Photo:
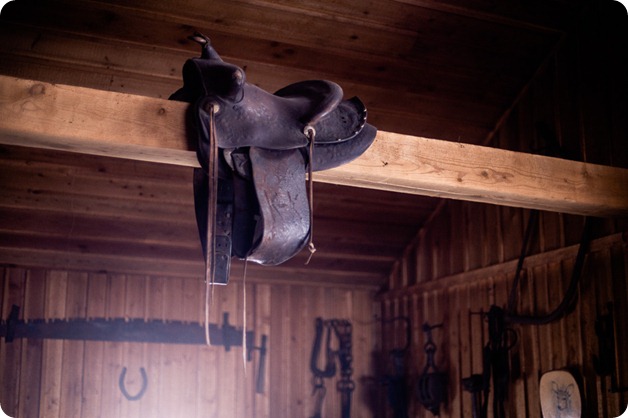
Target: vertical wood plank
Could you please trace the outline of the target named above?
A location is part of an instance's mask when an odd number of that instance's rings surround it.
[[[274,286],[271,296],[271,304],[272,308],[271,315],[271,326],[272,332],[270,336],[270,344],[273,348],[269,354],[269,361],[273,366],[269,369],[270,387],[274,388],[270,392],[270,417],[281,417],[285,416],[286,411],[282,409],[283,401],[282,394],[285,394],[288,390],[285,379],[286,367],[282,353],[283,349],[283,342],[286,338],[284,334],[285,330],[283,318],[282,306],[287,294],[285,286]]]
[[[505,207],[501,207],[501,231],[502,236],[507,237],[503,243],[503,257],[504,261],[514,260],[518,258],[521,251],[525,227],[523,217],[523,210],[518,208]]]
[[[181,370],[185,380],[184,386],[185,390],[180,401],[185,406],[186,416],[195,417],[201,415],[197,408],[198,387],[195,383],[198,379],[198,363],[199,359],[198,355],[199,349],[197,346],[187,345],[176,345],[182,349],[182,356],[183,362]],[[201,280],[196,278],[186,278],[183,283],[183,295],[184,321],[192,323],[197,321],[200,312],[205,308],[200,304],[201,300],[197,297],[200,291]]]
[[[3,341],[0,344],[0,359],[2,370],[1,376],[2,378],[0,400],[3,410],[14,416],[19,409],[19,400],[20,396],[19,392],[21,368],[29,366],[21,363],[21,353],[23,344],[23,340],[17,339],[10,343]],[[15,268],[7,268],[4,272],[5,282],[3,304],[3,314],[2,319],[6,319],[14,304],[23,308],[24,304],[24,296],[26,273],[25,269]],[[22,311],[19,316],[23,316]]]
[[[473,369],[471,347],[471,295],[469,286],[461,286],[456,289],[459,313],[459,321],[460,325],[459,330],[460,350],[458,360],[461,378],[465,378],[469,377],[474,373],[481,372]],[[471,395],[467,392],[462,393],[462,416],[469,417],[472,413],[472,406]]]
[[[367,378],[374,375],[374,371],[371,363],[374,349],[373,329],[374,321],[371,308],[373,296],[372,291],[356,291],[352,292],[353,302],[353,308],[350,317],[353,318],[353,342],[352,346],[353,364],[354,373],[352,377],[356,384],[356,389],[353,395],[353,403],[352,408],[356,416],[371,416],[373,413],[370,405],[368,401],[369,397],[368,385],[366,383]]]
[[[437,216],[433,219],[429,229],[430,233],[430,240],[427,253],[431,273],[429,279],[431,280],[446,275],[449,269],[448,257],[444,256],[448,249],[449,243],[446,241],[449,234],[448,228],[449,224],[443,216]]]
[[[462,414],[463,396],[461,382],[463,377],[462,373],[460,360],[461,352],[460,340],[461,330],[461,312],[454,307],[461,306],[460,303],[458,288],[446,289],[447,295],[447,306],[443,308],[447,310],[448,314],[445,330],[449,355],[448,358],[449,399],[448,399],[450,415],[453,418],[461,418]]]
[[[142,367],[146,370],[148,386],[146,391],[155,391],[152,380],[154,376],[153,371],[146,367],[144,360],[145,343],[128,343],[123,345],[122,360],[123,367],[127,367],[127,371],[124,382],[125,387],[129,394],[134,395],[140,392],[142,385],[142,380],[140,370]],[[130,319],[143,319],[145,310],[146,284],[146,278],[142,276],[127,275],[125,285],[124,310],[124,318]],[[141,411],[141,404],[145,402],[147,398],[145,393],[139,401],[129,401],[125,398],[122,399],[120,413],[122,417],[127,417],[139,416]]]
[[[596,271],[590,267],[595,263],[591,254],[589,254],[584,265],[583,276],[588,278],[581,282],[579,288],[579,297],[580,303],[578,304],[580,324],[581,324],[580,345],[582,352],[582,372],[584,381],[583,396],[587,401],[583,411],[583,416],[599,416],[600,410],[598,409],[601,405],[598,399],[599,385],[599,380],[595,373],[591,364],[591,358],[596,353],[597,343],[595,339],[594,323],[597,315],[596,290],[594,285],[595,275],[590,275]],[[566,277],[571,277],[573,271],[574,259],[563,262],[563,267]]]
[[[39,411],[41,387],[43,340],[34,339],[25,339],[23,344],[20,374],[19,412],[14,416],[35,417],[40,415]],[[36,269],[27,272],[24,306],[24,320],[40,319],[44,317],[45,295],[45,287],[46,275],[44,270]]]
[[[484,251],[482,265],[485,266],[494,265],[498,263],[501,257],[500,250],[500,212],[499,207],[495,205],[486,205],[483,207],[484,217],[483,243]]]
[[[63,361],[61,381],[61,391],[60,416],[65,417],[80,417],[81,413],[83,384],[83,369],[84,341],[63,341]],[[68,274],[68,283],[67,287],[65,317],[69,319],[72,318],[84,318],[86,314],[86,297],[87,293],[88,277],[86,273],[75,273],[73,272]]]
[[[160,403],[162,387],[162,372],[161,353],[165,344],[148,344],[145,356],[147,374],[149,371],[151,377],[149,383],[152,387],[145,393],[145,400],[141,405],[141,416],[150,417],[160,417],[162,412],[160,408]],[[152,277],[148,279],[146,296],[145,297],[145,315],[150,320],[165,321],[164,311],[165,297],[166,293],[165,284],[168,279],[161,277]],[[206,362],[199,364],[199,370],[203,373],[208,366]],[[198,383],[202,390],[206,389],[205,383],[201,381]]]
[[[103,353],[102,381],[101,398],[101,415],[104,417],[111,417],[120,416],[122,402],[126,400],[121,393],[118,385],[119,377],[122,372],[123,365],[123,358],[124,346],[129,343],[113,342],[105,342]],[[105,314],[105,318],[124,318],[125,313],[126,281],[126,275],[112,274],[107,276],[107,280]]]
[[[255,382],[257,371],[255,367],[257,355],[256,351],[247,352],[242,354],[247,357],[245,361],[246,367],[242,376],[242,398],[238,403],[244,417],[254,417],[255,395]],[[245,327],[247,331],[253,331],[253,338],[246,342],[253,347],[259,345],[260,337],[258,330],[255,327],[255,304],[256,302],[255,287],[252,283],[244,282],[243,287],[246,298],[239,298],[238,310],[242,311]]]
[[[540,230],[539,234],[540,248],[541,251],[548,251],[560,248],[561,245],[562,231],[561,219],[560,214],[551,212],[540,212],[539,219]]]
[[[607,304],[613,300],[612,277],[610,257],[610,249],[605,249],[588,255],[593,265],[589,265],[589,271],[596,270],[594,281],[597,295],[596,302],[596,318],[607,313]],[[599,383],[600,399],[606,399],[600,403],[604,416],[618,416],[619,411],[615,411],[615,396],[604,396],[611,390],[609,379],[600,378]],[[610,414],[613,412],[617,412],[617,414]],[[617,338],[617,334],[613,337]]]
[[[449,201],[446,203],[448,210],[443,212],[449,213],[451,217],[447,220],[451,223],[449,238],[450,244],[450,253],[447,255],[451,266],[451,273],[459,273],[464,271],[466,265],[465,258],[465,247],[464,234],[460,235],[460,231],[464,230],[464,213],[463,206],[458,202]]]
[[[42,392],[40,402],[40,413],[44,416],[53,418],[60,416],[61,391],[61,381],[63,362],[63,341],[59,340],[45,340],[43,346],[42,387]],[[45,318],[49,319],[64,318],[65,314],[66,301],[68,278],[68,272],[51,271],[47,273],[46,282]]]
[[[204,416],[213,417],[219,417],[220,408],[219,399],[222,390],[221,381],[221,377],[219,366],[222,360],[222,354],[217,347],[203,345],[199,352],[199,360],[201,364],[197,377],[199,388],[199,399],[197,407],[197,411],[203,411]],[[207,288],[203,282],[201,291],[202,295],[203,313],[202,323],[204,324],[204,315],[205,309],[209,309],[209,321],[215,323],[221,323],[222,317],[221,313],[222,307],[219,285],[213,289]],[[210,292],[206,301],[206,291]],[[163,391],[166,383],[162,383],[162,389]]]
[[[232,374],[232,379],[225,379],[222,383],[226,390],[231,392],[229,395],[230,402],[228,408],[234,416],[243,416],[244,412],[244,399],[248,396],[246,386],[247,377],[245,375],[248,371],[248,363],[243,360],[243,346],[234,347],[227,353],[225,353],[225,361],[227,361]],[[243,282],[237,282],[229,290],[229,296],[225,298],[225,310],[229,312],[230,316],[230,322],[234,327],[239,328],[244,326],[243,319],[243,290],[244,286]]]
[[[443,290],[437,290],[432,293],[431,325],[442,324],[442,327],[433,330],[433,340],[437,347],[434,360],[437,368],[441,372],[447,372],[450,366],[448,355],[450,350],[449,346],[449,342],[447,338],[447,330],[450,325],[450,316],[449,311],[445,308],[447,305],[446,299],[447,293]],[[449,414],[449,398],[445,403],[440,405],[440,409],[443,414]],[[451,390],[448,390],[448,396],[451,396]],[[450,382],[449,387],[451,387],[453,382]]]
[[[185,377],[180,374],[184,359],[180,357],[180,348],[170,344],[164,344],[161,351],[160,391],[159,402],[159,414],[166,416],[175,416],[179,413],[182,405],[178,404],[183,397],[183,391],[186,391]],[[166,296],[164,306],[164,318],[179,321],[184,319],[183,300],[183,279],[179,278],[168,278],[165,282],[165,286],[164,291]]]
[[[533,334],[534,336],[534,331],[531,326],[519,326],[519,330],[521,338],[521,359],[523,375],[523,387],[525,399],[525,416],[527,417],[531,412],[531,408],[534,410],[538,409],[528,401],[529,397],[538,392],[538,382],[537,364],[534,357],[535,353]],[[531,278],[531,274],[527,269],[521,277],[517,302],[517,312],[523,314],[532,314],[533,308],[530,295],[532,291],[530,283]]]
[[[271,326],[271,286],[263,284],[255,284],[255,319],[254,321],[257,341],[261,344],[261,339],[263,335],[267,336],[267,348],[264,368],[263,393],[256,393],[255,397],[254,412],[253,418],[270,418],[270,408],[269,395],[271,388],[269,387],[271,366],[273,366],[270,362],[270,354],[272,347],[268,337],[272,331]],[[255,357],[255,370],[257,373],[260,369],[260,353],[258,352]],[[307,330],[307,322],[301,325]],[[255,376],[256,380],[259,377]]]
[[[566,317],[558,321],[547,325],[549,335],[547,337],[551,342],[551,363],[550,367],[554,369],[563,368],[568,366],[566,359],[568,354],[567,349],[565,329],[567,324]],[[563,284],[561,266],[559,262],[552,262],[547,265],[547,294],[548,292],[546,312],[554,310],[558,305],[558,301],[564,297],[564,290],[569,284]]]
[[[100,416],[99,415],[102,408],[101,399],[103,376],[104,348],[105,343],[97,341],[86,341],[85,344],[83,360],[83,384],[81,416],[85,418]],[[88,278],[86,318],[104,318],[106,313],[106,297],[108,280],[106,274],[90,274]]]
[[[308,298],[304,296],[305,290],[302,286],[292,286],[288,303],[290,311],[290,325],[289,346],[290,368],[292,371],[293,381],[290,387],[292,394],[290,401],[290,416],[308,416],[308,406],[311,410],[312,406],[308,401],[311,393],[311,382],[308,364],[306,360],[309,356],[307,348],[313,339],[312,327],[305,327],[302,325],[313,323],[313,318],[312,307]]]
[[[615,316],[617,334],[615,344],[618,386],[623,387],[628,387],[628,355],[623,348],[628,346],[628,330],[626,326],[625,318],[628,318],[628,248],[625,244],[612,246],[610,255],[612,265],[611,269],[612,273],[613,299],[616,311]],[[621,392],[618,401],[620,411],[628,404],[628,392]]]
[[[419,240],[416,252],[416,272],[417,283],[421,283],[429,281],[433,279],[435,274],[433,270],[434,265],[433,262],[433,248],[434,244],[433,239],[433,235],[431,229],[419,231]]]
[[[551,298],[549,297],[548,288],[548,272],[546,266],[538,266],[531,269],[534,292],[533,299],[535,303],[535,315],[542,315],[552,311],[553,302],[557,295]],[[537,345],[538,358],[539,362],[537,366],[542,373],[553,369],[553,352],[554,346],[550,323],[549,325],[536,326]]]
[[[234,347],[228,352],[221,347],[216,347],[223,355],[220,372],[221,395],[220,399],[224,402],[220,411],[232,411],[231,413],[235,415],[238,410],[238,406],[243,390],[241,381],[244,372],[243,367],[241,347]],[[241,300],[242,290],[242,285],[240,281],[234,286],[222,286],[221,291],[222,297],[223,311],[229,312],[231,320],[231,324],[237,328],[242,326],[242,318],[241,311],[238,307],[239,300]],[[231,372],[232,378],[227,378]]]

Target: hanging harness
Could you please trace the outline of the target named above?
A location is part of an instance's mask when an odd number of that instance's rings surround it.
[[[488,322],[489,341],[483,349],[483,369],[482,374],[474,374],[469,377],[462,379],[463,388],[472,394],[472,402],[473,418],[487,418],[491,387],[491,379],[493,384],[493,395],[492,402],[494,418],[506,418],[504,405],[507,398],[509,379],[510,381],[509,351],[517,343],[517,335],[514,330],[506,326],[505,313],[503,309],[493,304],[486,315]]]
[[[405,341],[403,346],[394,348],[388,351],[388,359],[387,374],[383,376],[382,382],[386,387],[388,403],[393,410],[393,418],[408,418],[408,392],[406,388],[408,379],[407,375],[405,358],[411,343],[411,326],[409,317],[396,317],[387,320],[383,320],[383,324],[399,321],[403,321],[405,325],[406,335]]]
[[[440,412],[440,407],[441,403],[445,403],[447,399],[447,388],[448,376],[446,372],[439,371],[435,364],[434,358],[437,348],[432,338],[432,329],[443,327],[443,323],[431,327],[428,323],[424,323],[422,329],[427,334],[427,341],[424,348],[427,358],[427,362],[418,379],[416,389],[416,394],[419,401],[423,406],[433,414],[438,416]]]
[[[475,374],[462,380],[463,388],[472,393],[473,411],[473,418],[487,418],[491,378],[493,389],[493,418],[505,418],[505,404],[510,376],[508,351],[516,344],[516,333],[506,325],[513,324],[544,325],[560,319],[567,315],[574,306],[577,300],[577,289],[582,273],[585,259],[590,243],[593,218],[586,217],[581,240],[568,288],[558,306],[550,312],[542,315],[529,315],[517,314],[514,310],[516,303],[516,295],[522,270],[523,260],[527,253],[528,242],[531,237],[532,226],[536,223],[536,214],[532,214],[528,226],[521,255],[518,264],[507,311],[493,304],[487,315],[488,319],[489,341],[483,351],[483,371],[481,375]]]
[[[326,321],[319,317],[315,321],[315,338],[311,355],[310,366],[313,376],[313,396],[315,396],[315,411],[311,418],[321,418],[323,401],[326,394],[324,379],[334,377],[336,373],[336,357],[340,366],[340,378],[336,385],[337,390],[341,395],[341,418],[350,418],[351,402],[351,395],[355,388],[355,382],[351,379],[352,371],[352,324],[347,320],[334,319]],[[324,332],[326,332],[325,343],[325,365],[322,370],[318,365]],[[338,342],[338,349],[334,350],[331,343],[334,334]]]

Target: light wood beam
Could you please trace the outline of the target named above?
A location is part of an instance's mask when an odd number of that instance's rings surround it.
[[[416,137],[384,132],[379,132],[375,142],[363,156],[354,162],[327,172],[315,173],[315,180],[354,186],[501,205],[584,215],[601,216],[628,215],[628,170],[467,144]]]
[[[338,168],[314,174],[316,181],[398,192],[576,214],[605,216],[628,215],[628,170],[460,143],[383,132],[379,132],[372,147],[356,161]],[[14,145],[52,149],[194,167],[198,165],[195,154],[185,136],[185,116],[186,104],[165,100],[13,78],[0,75],[0,143]]]

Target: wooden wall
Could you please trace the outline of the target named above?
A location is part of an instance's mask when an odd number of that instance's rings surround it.
[[[0,342],[0,405],[12,417],[214,417],[309,417],[314,411],[309,363],[316,317],[350,319],[353,325],[353,379],[357,382],[372,375],[371,352],[379,344],[373,323],[373,290],[368,289],[298,285],[268,285],[250,281],[247,285],[247,328],[255,331],[257,346],[263,333],[269,336],[264,394],[255,394],[255,383],[259,356],[256,351],[244,371],[241,348],[233,348],[227,353],[223,347],[172,344],[18,339],[11,343]],[[6,319],[12,304],[20,305],[23,319],[48,318],[137,318],[202,322],[204,286],[200,279],[101,274],[6,267],[0,270],[0,295],[2,317]],[[229,312],[231,325],[242,326],[242,283],[216,287],[209,322],[222,323],[222,312]],[[129,394],[136,394],[141,386],[140,368],[144,367],[148,377],[148,389],[139,401],[128,401],[117,386],[122,367],[127,367],[126,381]],[[366,388],[358,383],[354,396],[354,416],[373,416]],[[324,416],[336,416],[340,407],[334,379],[328,379]]]
[[[617,369],[620,384],[628,386],[628,362],[624,348],[628,342],[625,320],[628,314],[628,243],[626,234],[617,233],[595,240],[587,260],[578,292],[578,305],[567,317],[547,325],[513,325],[519,340],[509,354],[512,367],[520,363],[520,368],[511,379],[507,416],[524,418],[541,417],[538,390],[540,374],[550,370],[567,368],[573,371],[580,383],[587,416],[615,417],[621,414],[628,403],[628,393],[610,394],[610,379],[597,376],[593,366],[593,356],[608,355],[599,352],[594,320],[608,312],[607,303],[614,303],[617,329]],[[423,350],[426,340],[420,326],[427,321],[431,325],[442,323],[444,328],[433,330],[434,341],[438,347],[436,362],[438,367],[449,372],[449,402],[442,412],[441,417],[471,417],[471,396],[462,390],[461,379],[482,372],[482,349],[488,342],[487,319],[479,313],[486,314],[492,305],[506,307],[516,268],[516,259],[475,268],[456,274],[447,274],[434,280],[426,280],[427,274],[440,271],[437,265],[430,271],[405,266],[409,275],[419,281],[413,284],[390,291],[382,298],[382,313],[384,317],[408,316],[412,323],[412,345],[407,355],[407,370],[412,386],[428,360]],[[571,277],[578,245],[571,246],[539,253],[527,259],[518,297],[517,313],[539,315],[550,312],[559,304]],[[483,234],[468,236],[464,233],[454,240],[463,242],[465,250],[441,262],[450,262],[465,266],[490,260],[489,245],[496,237]],[[403,327],[384,328],[385,351],[402,345],[405,338]],[[414,400],[411,408],[413,417],[432,416]],[[462,206],[461,212],[472,211],[480,214],[482,208],[475,204],[461,204],[452,202],[451,206]],[[465,217],[453,217],[450,227],[464,229]],[[426,265],[418,251],[412,255],[415,265]],[[500,245],[498,239],[498,247],[507,252],[508,246]],[[502,213],[506,211],[493,208],[493,213]],[[507,229],[498,228],[507,237]],[[520,236],[522,231],[516,231],[513,236]],[[510,237],[501,242],[512,241]]]
[[[520,209],[444,200],[431,219],[419,232],[392,274],[387,292],[381,296],[382,317],[408,316],[412,322],[412,345],[407,355],[406,367],[410,389],[425,365],[423,322],[443,323],[444,327],[433,332],[437,346],[437,365],[449,373],[449,404],[442,410],[441,417],[471,417],[471,396],[461,388],[461,379],[482,371],[482,346],[488,342],[486,319],[477,313],[487,312],[491,305],[506,307],[530,211]],[[552,137],[558,141],[564,158],[628,168],[628,94],[627,65],[620,59],[625,54],[626,36],[621,37],[594,12],[580,35],[568,38],[539,72],[535,80],[523,90],[519,100],[489,139],[491,146],[541,154]],[[519,340],[509,353],[512,366],[519,365],[510,382],[507,417],[541,417],[538,389],[541,374],[554,369],[570,369],[579,381],[586,417],[614,417],[622,414],[628,404],[628,392],[610,393],[610,378],[597,376],[592,357],[601,355],[595,329],[596,318],[607,313],[607,303],[612,302],[615,307],[617,357],[615,361],[620,385],[628,386],[627,328],[628,306],[628,219],[613,218],[596,220],[592,249],[586,260],[583,277],[578,289],[578,304],[570,315],[546,326],[513,325]],[[581,217],[557,213],[541,212],[524,270],[526,274],[519,290],[517,312],[529,314],[547,313],[559,304],[570,279],[583,222]],[[384,351],[399,347],[405,339],[404,329],[398,324],[382,330]],[[412,417],[432,416],[413,399],[409,412]]]

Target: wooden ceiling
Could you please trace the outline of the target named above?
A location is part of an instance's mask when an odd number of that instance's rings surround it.
[[[30,79],[154,97],[167,97],[181,85],[180,69],[187,58],[198,55],[198,47],[186,38],[196,30],[207,34],[224,59],[245,68],[248,81],[270,91],[304,79],[328,79],[341,84],[347,96],[358,95],[369,108],[369,120],[380,130],[485,145],[536,73],[550,57],[580,16],[580,4],[564,1],[495,1],[431,0],[332,1],[296,0],[175,0],[166,2],[133,0],[55,2],[20,0],[8,3],[0,16],[0,74]],[[0,147],[0,263],[137,274],[201,276],[202,258],[194,221],[190,168],[9,146]],[[385,283],[394,263],[439,204],[439,199],[317,183],[315,189],[315,242],[318,250],[309,266],[303,253],[279,267],[251,267],[250,276],[264,280],[322,282],[350,285],[380,286]],[[234,279],[241,274],[242,262],[234,262]]]

